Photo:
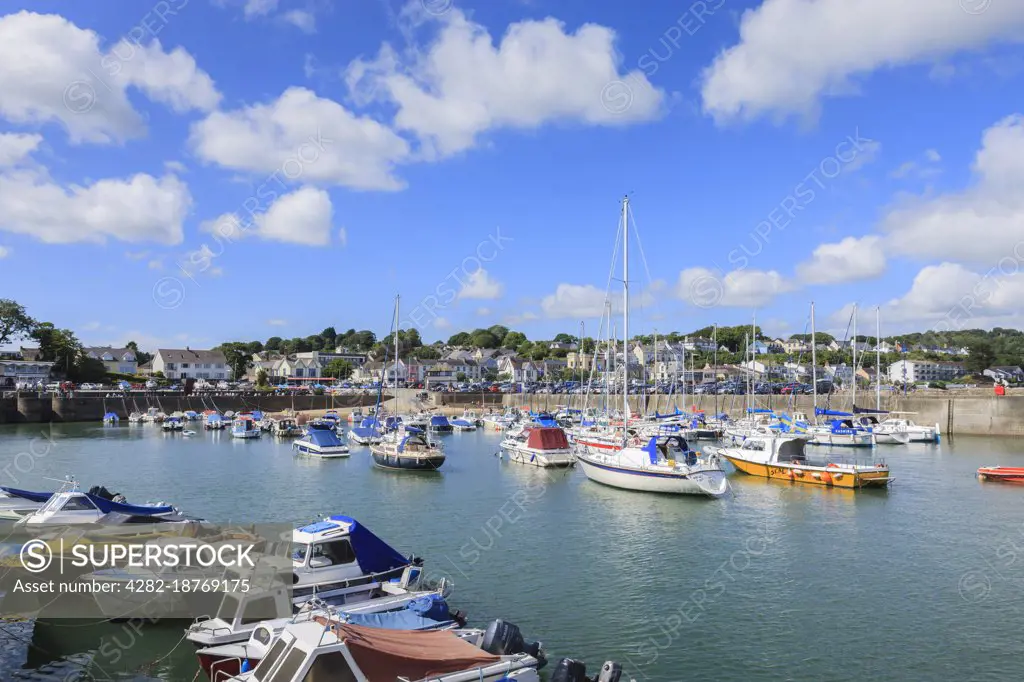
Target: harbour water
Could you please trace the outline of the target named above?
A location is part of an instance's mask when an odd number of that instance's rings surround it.
[[[322,461],[293,456],[289,442],[232,440],[229,433],[165,434],[152,425],[33,425],[0,428],[0,484],[43,490],[71,473],[85,486],[103,485],[137,502],[165,500],[194,515],[221,522],[303,522],[325,513],[351,514],[403,552],[424,557],[429,574],[454,580],[453,606],[468,612],[471,624],[483,625],[497,616],[517,623],[529,637],[541,639],[552,658],[578,656],[594,671],[604,659],[617,659],[635,680],[674,682],[682,680],[1015,680],[1024,602],[1024,488],[979,482],[973,473],[981,465],[1023,465],[1024,457],[1018,440],[964,436],[938,445],[880,446],[874,452],[889,463],[896,480],[888,491],[851,492],[732,476],[733,494],[720,501],[654,496],[601,487],[574,470],[549,473],[498,459],[498,434],[479,432],[444,435],[448,459],[438,474],[400,474],[373,469],[367,449],[355,446],[350,459]],[[0,679],[192,681],[197,669],[192,645],[182,640],[181,624],[61,623],[1,624]]]

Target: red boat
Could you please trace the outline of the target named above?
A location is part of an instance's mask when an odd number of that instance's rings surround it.
[[[997,481],[1024,484],[1024,467],[1008,467],[996,466],[994,467],[982,467],[978,469],[977,474],[982,480]]]

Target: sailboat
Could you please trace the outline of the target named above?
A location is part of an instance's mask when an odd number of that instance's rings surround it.
[[[627,441],[627,429],[630,415],[628,382],[629,332],[629,281],[628,274],[629,200],[626,196],[622,202],[624,318],[623,349],[623,430],[619,448],[597,452],[581,447],[576,452],[577,459],[586,476],[591,480],[608,486],[637,491],[677,494],[692,494],[716,497],[724,495],[729,489],[728,480],[717,456],[702,457],[690,448],[682,436],[675,435],[643,437],[635,436]]]
[[[444,463],[446,456],[439,443],[432,440],[420,429],[408,429],[404,424],[380,438],[379,442],[370,445],[371,455],[376,466],[383,469],[411,471],[435,471]],[[394,373],[395,395],[398,396],[397,387],[399,348],[399,306],[400,298],[396,296],[394,324],[395,348],[395,369]]]

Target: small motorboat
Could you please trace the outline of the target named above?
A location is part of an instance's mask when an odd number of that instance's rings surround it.
[[[349,439],[360,445],[374,445],[381,442],[381,435],[380,424],[376,417],[371,416],[363,419],[359,426],[355,426],[349,430]]]
[[[186,429],[181,432],[184,437],[188,437],[195,436],[197,432],[193,430],[189,429]]]
[[[453,427],[446,416],[442,415],[435,415],[430,417],[428,427],[431,433],[452,433]]]
[[[473,630],[472,636],[462,637],[454,630],[391,630],[319,619],[312,622],[288,624],[274,642],[256,670],[228,678],[235,681],[301,682],[320,678],[310,674],[325,670],[337,674],[325,679],[364,682],[402,679],[411,682],[540,682],[538,671],[547,662],[540,642],[527,643],[516,625],[497,619],[485,630]]]
[[[989,467],[982,467],[977,470],[978,477],[984,481],[997,481],[1002,482],[1024,484],[1024,467],[1014,467],[993,466]]]
[[[297,454],[301,454],[323,458],[348,457],[350,453],[348,445],[340,434],[333,427],[321,422],[312,422],[307,427],[307,432],[305,436],[293,442],[293,447]]]
[[[467,419],[459,417],[451,420],[450,424],[454,431],[474,431],[477,429],[477,425]]]
[[[171,416],[162,422],[161,427],[164,432],[181,431],[184,429],[184,424],[181,417]]]
[[[133,411],[129,416],[128,420],[130,424],[143,423],[144,419],[143,413],[137,411]]]
[[[103,423],[106,425],[116,425],[119,421],[119,417],[116,413],[112,412],[107,412],[103,418]]]
[[[530,426],[515,434],[510,431],[508,436],[499,446],[508,453],[510,461],[541,467],[566,467],[574,465],[575,459],[564,431],[559,427]]]
[[[228,423],[219,413],[214,412],[206,415],[204,426],[205,430],[223,430],[227,427]]]
[[[294,419],[286,418],[274,420],[272,427],[272,434],[279,437],[291,437],[303,435],[303,430]]]
[[[231,427],[232,437],[240,439],[252,439],[259,438],[262,432],[258,422],[250,415],[241,415],[233,420]]]
[[[151,523],[198,524],[201,520],[187,517],[174,507],[163,503],[138,505],[128,504],[123,495],[109,492],[104,486],[94,486],[87,492],[81,492],[76,480],[68,479],[38,510],[26,516],[17,523],[32,526],[48,525],[57,526],[88,524],[99,524],[106,525]]]

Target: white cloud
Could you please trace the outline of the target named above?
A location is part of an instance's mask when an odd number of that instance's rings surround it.
[[[148,269],[153,270],[162,270],[164,266],[163,265],[163,260],[158,258],[150,260],[147,264]]]
[[[8,168],[18,164],[35,151],[43,139],[41,135],[35,134],[0,133],[0,168]]]
[[[883,319],[918,328],[925,326],[938,330],[953,330],[990,327],[1004,321],[1020,321],[1020,301],[1024,296],[1024,277],[1018,273],[1019,268],[1002,272],[997,270],[981,273],[972,271],[959,264],[945,262],[921,268],[906,294],[889,302],[882,310]]]
[[[93,31],[80,28],[60,15],[44,15],[22,11],[0,17],[0,93],[0,116],[18,124],[38,124],[57,121],[65,126],[72,142],[111,142],[141,136],[145,131],[144,119],[131,105],[126,90],[133,86],[154,100],[168,104],[177,111],[213,109],[220,97],[209,76],[198,68],[193,57],[180,47],[165,53],[157,39],[143,47],[123,39],[104,52],[100,48],[100,37]]]
[[[0,245],[0,259],[6,258],[10,255],[11,249],[7,247]]]
[[[276,10],[278,4],[278,0],[246,0],[244,8],[244,14],[247,19],[251,19],[260,16],[264,16]]]
[[[720,53],[703,74],[702,93],[704,110],[720,121],[737,118],[749,120],[768,113],[780,117],[790,114],[814,115],[821,97],[855,93],[854,77],[868,74],[878,69],[927,62],[961,51],[981,49],[998,40],[1024,40],[1024,2],[991,2],[981,14],[966,14],[960,1],[906,0],[896,3],[886,0],[765,0],[758,8],[744,11],[739,26],[740,42]]]
[[[178,174],[182,174],[187,172],[187,167],[182,163],[178,161],[172,160],[170,161],[166,161],[164,164],[165,169],[171,172]]]
[[[486,307],[481,307],[476,310],[476,314],[479,316],[487,316],[491,314],[491,309]]]
[[[95,331],[101,328],[101,323],[97,321],[93,321],[83,325],[82,329],[86,331]]]
[[[183,240],[183,221],[191,209],[192,198],[186,185],[174,175],[165,175],[159,179],[142,173],[126,178],[101,179],[88,186],[73,185],[66,187],[54,183],[43,169],[9,170],[0,175],[0,230],[28,235],[47,243],[102,242],[111,237],[126,242],[155,242],[165,244],[177,244]]]
[[[333,208],[328,192],[307,185],[275,200],[264,213],[255,213],[250,224],[246,225],[233,213],[224,214],[215,220],[205,222],[200,226],[202,230],[229,240],[241,239],[250,236],[256,236],[268,240],[312,246],[324,246],[330,244],[333,215]],[[200,259],[204,261],[209,254],[199,253]]]
[[[531,311],[527,311],[521,314],[521,320],[527,321],[539,319],[539,316],[535,313]]]
[[[822,244],[817,247],[809,260],[796,266],[797,275],[807,284],[834,284],[874,278],[882,274],[886,268],[886,258],[882,239],[874,234],[862,238],[848,237],[839,242]]]
[[[268,182],[276,188],[289,181],[321,181],[366,190],[398,190],[405,185],[392,175],[393,166],[409,157],[408,143],[384,125],[368,117],[358,117],[333,100],[321,98],[306,88],[291,87],[270,104],[259,104],[227,112],[217,111],[191,127],[190,143],[199,158],[225,167],[255,173],[275,174]]]
[[[1005,258],[1024,259],[1024,196],[1019,189],[1024,183],[1024,116],[1017,114],[1002,120],[984,132],[981,149],[977,152],[973,166],[976,182],[964,191],[933,197],[919,197],[891,209],[882,221],[882,228],[887,233],[886,247],[894,252],[915,257],[980,263],[992,267]]]
[[[777,295],[792,290],[794,286],[775,271],[766,271],[749,269],[732,271],[725,275],[700,266],[681,271],[676,288],[677,297],[695,306],[709,308],[718,306],[731,307],[760,307],[770,304]]]
[[[289,323],[285,320],[281,319],[270,319],[266,321],[269,326],[282,327],[287,325]]]
[[[127,259],[136,261],[145,259],[149,257],[150,253],[149,251],[140,251],[136,252],[132,251],[126,251],[124,255]]]
[[[445,318],[443,317],[436,317],[433,322],[433,326],[437,329],[448,329],[452,326],[450,322]]]
[[[485,269],[481,268],[468,277],[468,279],[458,294],[458,299],[475,299],[488,300],[500,298],[504,291],[504,285],[490,277],[489,273]]]
[[[596,125],[622,125],[659,116],[665,93],[653,87],[641,71],[621,72],[615,45],[616,35],[610,28],[586,23],[573,33],[567,33],[564,24],[552,18],[511,23],[498,45],[485,27],[468,19],[464,13],[455,8],[431,19],[441,25],[436,39],[428,46],[416,46],[401,55],[386,43],[373,61],[356,60],[347,68],[346,79],[353,92],[363,101],[382,99],[396,104],[395,127],[415,133],[424,144],[424,154],[450,155],[473,147],[479,134],[498,128],[533,129],[551,121],[568,121]],[[608,85],[626,83],[630,93],[617,92],[615,102],[608,100]]]
[[[308,34],[316,33],[316,22],[315,15],[311,12],[304,10],[292,10],[285,13],[281,16],[282,20],[298,28]]]
[[[613,293],[609,296],[606,292],[592,285],[578,285],[562,283],[557,286],[555,293],[544,297],[541,301],[541,309],[547,318],[601,318],[605,313],[606,301],[611,300],[613,314],[622,312],[624,299],[620,292]],[[631,290],[630,304],[632,308],[652,305],[654,301],[653,291],[660,289],[656,285],[644,291]],[[536,319],[528,318],[524,314],[522,319]]]
[[[905,162],[891,172],[890,177],[897,179],[901,179],[911,177],[922,179],[933,177],[941,173],[942,169],[939,165],[941,157],[935,149],[929,149],[924,152],[921,159],[911,160]]]
[[[337,236],[340,246],[346,247],[348,238],[347,233],[347,229],[344,227],[340,227],[338,230]]]

